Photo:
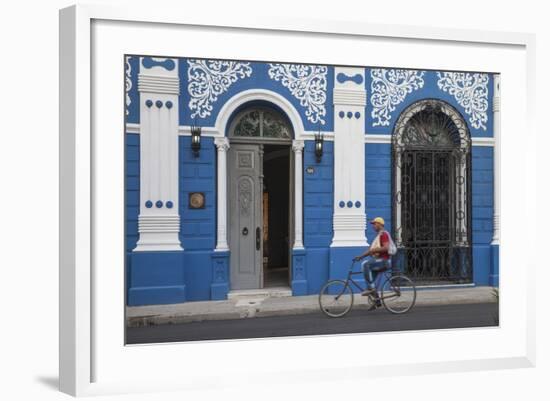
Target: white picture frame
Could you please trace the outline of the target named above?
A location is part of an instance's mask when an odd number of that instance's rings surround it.
[[[534,256],[520,254],[509,247],[513,233],[512,212],[517,206],[527,218],[527,230],[535,232],[535,177],[528,172],[535,170],[534,145],[534,35],[528,34],[372,24],[362,22],[242,17],[186,14],[184,10],[149,7],[116,8],[103,5],[79,5],[60,10],[60,390],[76,396],[127,392],[206,388],[208,379],[218,386],[233,386],[239,374],[245,372],[260,383],[269,375],[281,380],[296,381],[296,372],[300,372],[300,380],[324,380],[349,374],[357,377],[405,374],[414,370],[415,374],[535,366],[535,327],[534,306]],[[119,258],[116,245],[122,241],[118,225],[105,236],[115,235],[114,245],[107,249],[100,244],[108,240],[100,235],[106,221],[118,221],[123,209],[117,189],[121,185],[121,176],[114,174],[107,180],[106,173],[120,168],[121,142],[98,132],[123,132],[122,108],[105,118],[102,109],[123,99],[121,66],[110,64],[115,75],[104,74],[108,67],[101,62],[114,61],[123,53],[250,59],[278,59],[339,64],[343,56],[336,51],[317,53],[321,39],[331,48],[335,43],[370,48],[401,46],[402,52],[379,51],[369,64],[364,62],[364,53],[351,58],[346,64],[448,69],[489,70],[502,73],[502,143],[502,173],[507,175],[507,181],[521,182],[521,192],[502,182],[501,265],[501,326],[496,328],[448,330],[420,332],[365,334],[295,338],[208,342],[124,347],[123,332],[123,266],[114,262],[108,271],[97,269],[98,263]],[[342,366],[334,365],[329,358],[314,357],[317,349],[340,349],[345,344],[357,345],[374,337],[380,345],[403,338],[432,342],[462,339],[469,347],[425,353],[400,351],[399,359],[373,351],[370,361],[358,360]],[[436,46],[443,55],[450,48],[459,54],[472,52],[480,57],[458,61],[444,57],[436,64],[415,57],[414,48]],[[260,49],[253,48],[254,34],[267,42],[301,41],[312,46],[299,55],[288,45],[283,56],[284,43]],[[215,44],[215,33],[238,36],[245,42],[238,54]],[[222,360],[239,360],[230,366],[222,364],[211,366],[202,356],[216,354]],[[296,356],[288,367],[276,355],[291,346]],[[186,35],[204,35],[205,41],[183,46],[181,39]],[[272,355],[271,363],[258,366],[257,354]],[[521,258],[526,270],[514,273],[511,266]],[[523,129],[523,143],[505,133]],[[505,166],[513,151],[520,161],[513,167]],[[113,100],[97,103],[104,93],[111,93]],[[127,31],[126,42],[121,48],[118,34]],[[105,200],[106,195],[113,200],[112,210]],[[194,364],[177,364],[183,357]],[[169,31],[172,39],[159,42]],[[137,370],[139,360],[146,368]],[[509,292],[512,275],[514,290]]]

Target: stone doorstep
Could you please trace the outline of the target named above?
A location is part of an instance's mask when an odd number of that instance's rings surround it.
[[[156,305],[136,307],[127,307],[127,326],[136,327],[151,325],[188,323],[209,320],[224,320],[259,317],[293,315],[319,312],[318,295],[298,296],[283,296],[284,292],[273,290],[269,295],[263,290],[244,290],[242,291],[232,291],[228,300],[218,301],[199,301],[168,305]],[[492,287],[471,287],[469,288],[452,288],[417,291],[416,305],[439,305],[495,302]],[[357,294],[354,298],[354,309],[365,309],[369,306],[368,299]]]
[[[256,289],[246,290],[233,290],[228,293],[228,300],[253,298],[257,297],[262,298],[267,298],[271,297],[275,298],[286,297],[292,297],[292,290],[288,287],[271,287],[269,288]]]

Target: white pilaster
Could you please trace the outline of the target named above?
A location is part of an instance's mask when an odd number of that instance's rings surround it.
[[[214,140],[217,150],[217,241],[215,251],[228,251],[229,247],[227,241],[227,152],[230,146],[227,137],[218,137]]]
[[[331,246],[335,247],[362,246],[368,246],[365,234],[366,221],[364,200],[365,188],[365,140],[364,136],[365,128],[365,108],[366,102],[365,79],[365,70],[361,68],[335,67],[334,105],[334,201],[333,228],[334,234]]]
[[[180,225],[178,187],[178,105],[179,84],[177,59],[141,57],[138,78],[138,88],[140,95],[140,211],[138,219],[139,240],[134,251],[159,251],[182,250],[179,239]]]
[[[294,194],[295,198],[294,205],[295,216],[294,223],[294,240],[293,249],[304,249],[303,240],[303,158],[304,140],[293,140],[292,147],[294,154],[295,170],[295,187]]]
[[[495,73],[494,78],[493,116],[494,126],[494,149],[493,147],[494,168],[494,230],[492,242],[493,245],[500,245],[500,141],[500,132],[501,128],[500,113],[500,75],[496,74]]]

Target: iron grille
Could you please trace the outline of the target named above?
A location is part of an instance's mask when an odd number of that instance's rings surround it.
[[[472,281],[471,254],[471,140],[466,123],[454,108],[443,101],[428,99],[413,104],[403,112],[397,122],[392,139],[393,232],[398,251],[394,258],[394,265],[420,283],[428,284],[446,282],[463,283]]]

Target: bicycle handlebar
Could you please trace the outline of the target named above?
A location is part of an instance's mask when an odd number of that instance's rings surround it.
[[[356,260],[355,258],[352,258],[351,264],[349,270],[351,272],[353,272],[353,270],[355,263],[359,262],[362,260],[360,259]]]

